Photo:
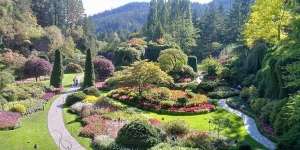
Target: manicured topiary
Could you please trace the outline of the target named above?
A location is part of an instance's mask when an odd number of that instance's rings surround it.
[[[56,88],[60,88],[62,86],[63,74],[64,76],[63,67],[63,60],[60,50],[56,50],[55,53],[55,59],[53,68],[50,81],[50,85]]]
[[[24,73],[25,77],[34,77],[36,80],[37,81],[40,76],[49,75],[52,69],[52,65],[47,61],[43,59],[39,58],[32,58],[25,63],[24,68]]]
[[[85,88],[90,87],[95,85],[95,77],[94,66],[92,60],[92,56],[90,48],[89,50],[88,48],[86,56],[85,69],[84,79],[83,88]]]
[[[78,92],[73,94],[72,94],[67,97],[66,100],[65,104],[66,106],[70,106],[85,99],[86,98],[86,94],[82,92]]]
[[[124,146],[131,149],[147,149],[151,147],[156,145],[161,142],[161,137],[159,132],[158,129],[153,127],[146,123],[139,121],[134,121],[126,125],[122,128],[120,130],[116,139],[116,143],[120,145]]]
[[[102,81],[113,75],[113,71],[114,73],[115,68],[113,64],[110,60],[103,58],[98,58],[96,59],[95,59],[93,63],[94,63],[95,70],[96,76],[98,80]]]
[[[195,72],[198,72],[198,68],[197,65],[198,61],[197,63],[197,57],[195,56],[189,56],[188,59],[188,65],[192,67]]]

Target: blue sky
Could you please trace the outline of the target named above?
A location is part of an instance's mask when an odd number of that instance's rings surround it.
[[[124,5],[131,2],[148,2],[151,0],[83,0],[85,10],[86,14],[91,15],[108,10]],[[190,1],[202,3],[207,3],[213,0],[192,0]]]

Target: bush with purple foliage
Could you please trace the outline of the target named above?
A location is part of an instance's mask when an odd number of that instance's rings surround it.
[[[93,63],[94,63],[95,72],[98,80],[103,81],[109,77],[112,76],[115,69],[114,65],[113,64],[110,60],[103,58],[99,58],[95,59]]]
[[[50,75],[52,69],[52,65],[47,61],[43,59],[39,58],[32,58],[25,63],[24,68],[24,75],[29,78],[34,77],[36,80],[37,81],[40,76]]]

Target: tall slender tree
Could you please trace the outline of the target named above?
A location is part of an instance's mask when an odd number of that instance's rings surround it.
[[[55,59],[53,68],[50,81],[50,85],[54,87],[59,88],[62,86],[63,74],[64,76],[63,67],[63,60],[60,50],[56,50],[55,53]]]
[[[83,88],[87,88],[95,85],[95,77],[94,66],[93,64],[91,51],[92,50],[88,49],[86,55],[85,69],[84,78]]]
[[[234,0],[233,5],[232,3],[232,8],[230,9],[225,21],[226,27],[226,42],[229,43],[240,41],[243,37],[241,35],[243,28],[249,17],[250,13],[251,5],[253,2],[253,0]]]

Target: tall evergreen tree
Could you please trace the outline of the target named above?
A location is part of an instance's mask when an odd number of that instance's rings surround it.
[[[50,81],[50,85],[56,87],[56,88],[60,88],[62,86],[63,74],[64,76],[63,67],[63,60],[60,50],[56,50],[55,53],[55,59],[53,68]]]
[[[228,15],[226,18],[225,25],[226,23],[226,42],[229,43],[240,41],[242,38],[241,34],[243,30],[243,27],[247,21],[249,17],[251,5],[253,2],[253,0],[234,0],[232,7],[229,11]]]
[[[45,27],[46,26],[56,25],[57,26],[64,31],[68,29],[72,29],[84,16],[84,10],[82,2],[82,0],[32,0],[31,6],[32,10],[36,16],[37,18],[38,24]]]
[[[94,66],[93,64],[91,51],[92,50],[88,49],[86,55],[85,69],[84,78],[83,88],[87,88],[95,85],[95,77]]]
[[[191,4],[190,0],[152,0],[150,3],[150,12],[148,17],[148,21],[146,27],[146,35],[149,39],[154,40],[158,40],[155,38],[162,37],[157,35],[156,31],[163,31],[167,36],[169,41],[174,41],[179,44],[180,47],[187,52],[196,45],[195,39],[196,35],[196,31],[193,25],[192,19],[192,15]]]

